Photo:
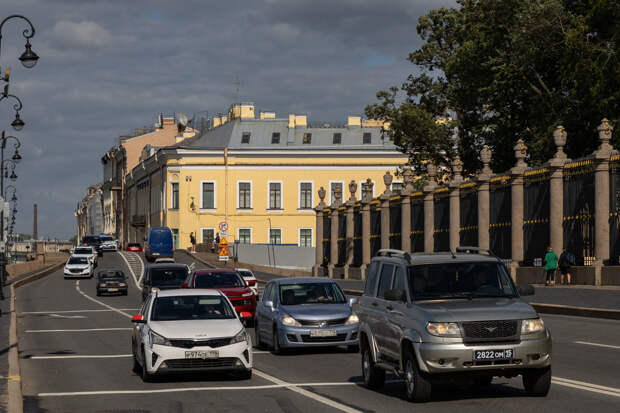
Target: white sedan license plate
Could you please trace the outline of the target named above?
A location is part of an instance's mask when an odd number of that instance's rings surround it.
[[[309,335],[311,336],[309,337],[332,337],[337,335],[337,331],[335,330],[311,330]]]
[[[188,359],[208,359],[219,358],[219,351],[215,350],[208,350],[206,351],[186,351],[185,354],[185,358]]]
[[[107,291],[110,292],[116,292],[119,290],[116,288],[108,288]]]

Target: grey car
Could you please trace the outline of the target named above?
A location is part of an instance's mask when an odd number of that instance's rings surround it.
[[[275,279],[266,285],[262,299],[258,304],[255,322],[256,343],[259,347],[268,343],[275,353],[280,353],[283,349],[305,347],[336,346],[347,346],[350,351],[358,351],[358,319],[352,308],[355,299],[348,300],[338,284],[328,279],[306,278]]]
[[[360,342],[364,383],[371,388],[383,387],[386,371],[391,371],[404,378],[407,399],[414,401],[427,401],[430,397],[433,383],[446,379],[464,381],[484,386],[490,384],[494,376],[513,377],[521,374],[526,392],[531,395],[544,396],[549,392],[551,380],[552,343],[550,333],[537,313],[530,305],[520,299],[520,295],[533,294],[533,286],[516,287],[502,262],[483,249],[468,247],[453,253],[411,254],[396,250],[380,250],[378,256],[373,258],[368,270],[365,291],[359,301],[357,312],[360,319]]]

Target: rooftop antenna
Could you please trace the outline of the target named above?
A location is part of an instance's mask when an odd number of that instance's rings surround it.
[[[240,104],[240,88],[241,84],[239,78],[239,76],[235,76],[235,80],[234,83],[236,87],[236,102],[239,102]]]

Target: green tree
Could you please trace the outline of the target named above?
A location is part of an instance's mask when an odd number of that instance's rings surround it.
[[[366,107],[366,115],[393,121],[387,135],[410,157],[413,167],[418,168],[422,159],[446,160],[457,153],[461,156],[466,171],[471,173],[479,168],[478,153],[483,145],[488,144],[494,152],[493,167],[496,171],[506,170],[514,164],[513,144],[520,138],[525,140],[529,150],[531,164],[541,164],[556,152],[551,133],[557,124],[564,124],[568,134],[566,150],[570,157],[579,158],[592,152],[598,145],[596,127],[604,116],[616,124],[620,118],[620,0],[459,0],[460,7],[433,10],[419,19],[417,30],[424,43],[407,58],[419,69],[400,86],[376,94],[379,102]],[[436,119],[445,115],[448,109],[456,113],[456,120],[437,124]],[[617,147],[620,143],[620,127],[616,127],[613,140]]]

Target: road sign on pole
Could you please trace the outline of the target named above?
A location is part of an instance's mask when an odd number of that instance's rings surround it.
[[[219,228],[221,232],[227,232],[228,228],[228,224],[224,221],[219,223]]]

